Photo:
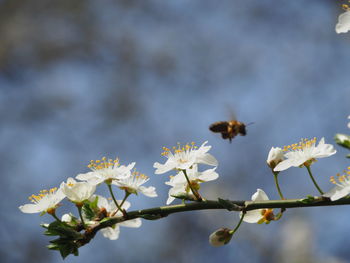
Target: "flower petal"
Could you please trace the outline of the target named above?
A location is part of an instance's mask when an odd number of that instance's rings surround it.
[[[33,204],[26,204],[24,205],[19,207],[20,210],[24,213],[37,213],[42,212],[41,207],[37,206],[39,205]]]
[[[116,225],[114,228],[110,227],[109,227],[102,229],[101,230],[101,234],[102,232],[103,236],[111,240],[115,240],[118,239],[120,232],[119,226]]]

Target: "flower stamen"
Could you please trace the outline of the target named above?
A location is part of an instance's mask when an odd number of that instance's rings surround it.
[[[52,188],[48,190],[43,190],[39,191],[39,194],[37,195],[32,194],[29,198],[28,196],[28,198],[31,202],[36,203],[38,202],[46,196],[52,194],[53,194],[57,191],[57,187],[53,187],[55,188]]]

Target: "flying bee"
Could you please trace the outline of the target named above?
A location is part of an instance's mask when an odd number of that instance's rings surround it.
[[[217,133],[221,133],[221,135],[223,139],[227,139],[231,142],[233,138],[239,134],[242,136],[244,136],[247,134],[246,129],[247,124],[246,126],[243,122],[240,122],[236,120],[232,120],[228,121],[222,121],[216,122],[210,125],[209,128],[212,132]],[[248,125],[252,124],[253,123],[249,123]]]

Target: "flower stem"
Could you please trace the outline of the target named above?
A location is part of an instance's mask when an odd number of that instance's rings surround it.
[[[245,212],[244,212],[241,217],[240,220],[234,229],[229,232],[232,236],[239,228],[244,218],[245,214]]]
[[[61,222],[61,220],[57,217],[55,213],[54,212],[49,214],[54,217],[58,222]]]
[[[195,190],[192,186],[187,174],[186,170],[184,170],[186,169],[182,170],[187,181],[188,185],[195,197],[196,197],[197,201],[202,201],[202,198],[198,192],[198,191]]]
[[[122,211],[124,216],[125,216],[126,212],[122,209],[121,205],[119,205],[116,199],[112,190],[112,188],[111,184],[107,184],[109,191],[114,202],[118,209],[117,211],[120,211],[118,210]]]
[[[76,207],[77,206],[79,214],[81,221],[82,224],[85,229],[85,224],[82,213],[82,205],[78,205],[77,203]]]
[[[122,201],[116,211],[111,214],[111,216],[113,216],[119,211],[121,211],[119,210],[123,208],[122,207],[124,203],[130,194],[128,191],[125,191],[125,195]],[[125,210],[120,210],[123,212]]]
[[[277,172],[273,171],[274,179],[277,190],[281,199],[283,200],[285,199],[280,188],[278,180],[278,176],[279,172]]]
[[[312,174],[311,170],[309,165],[307,165],[305,166],[309,174],[309,175],[315,186],[321,195],[325,194],[324,193],[318,185]]]

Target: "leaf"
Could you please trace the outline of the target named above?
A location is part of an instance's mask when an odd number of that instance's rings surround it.
[[[62,238],[58,238],[60,239],[57,239],[50,241],[51,244],[47,246],[50,250],[59,250],[62,257],[64,259],[70,254],[72,254],[76,256],[78,256],[78,247],[74,240],[70,239]]]
[[[89,220],[93,220],[96,216],[96,212],[95,211],[91,206],[94,206],[89,202],[85,202],[83,205],[82,210],[84,217]]]
[[[308,195],[307,198],[300,200],[301,203],[305,204],[309,204],[314,202],[315,201],[315,197],[310,195]]]
[[[67,224],[63,222],[55,221],[48,226],[47,231],[44,232],[45,235],[52,236],[58,236],[66,238],[74,239],[78,239],[82,238],[82,234],[73,229],[72,227]]]

